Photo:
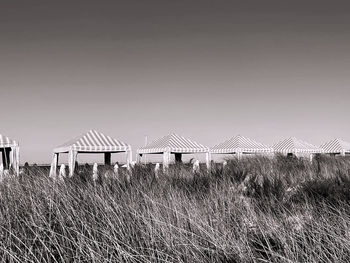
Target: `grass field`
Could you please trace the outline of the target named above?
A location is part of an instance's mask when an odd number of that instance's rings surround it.
[[[123,171],[118,176],[105,172],[108,168],[101,169],[99,181],[92,182],[90,170],[83,170],[72,178],[56,182],[49,178],[47,169],[33,167],[18,178],[5,178],[0,185],[0,262],[210,262],[350,262],[350,159],[346,157],[334,158],[323,156],[316,157],[313,163],[299,159],[278,156],[273,159],[260,157],[243,160],[229,160],[225,169],[218,165],[209,173],[192,174],[190,167],[172,166],[168,174],[155,175],[151,167],[135,166],[130,177]]]

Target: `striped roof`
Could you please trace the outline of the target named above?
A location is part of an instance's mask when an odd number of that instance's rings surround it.
[[[281,141],[273,146],[274,152],[285,153],[322,153],[323,151],[322,149],[316,146],[298,139],[294,137],[291,137],[282,141]]]
[[[83,152],[116,152],[127,151],[131,150],[131,146],[123,142],[110,137],[103,134],[94,130],[90,130],[89,132],[71,140],[58,147],[54,149],[54,152],[67,152],[71,150]]]
[[[209,152],[209,148],[203,145],[193,141],[189,139],[178,135],[174,133],[172,133],[156,140],[145,146],[137,150],[138,154],[157,153],[161,153],[169,151],[175,153],[200,153]]]
[[[273,152],[273,149],[261,143],[257,142],[253,140],[240,135],[238,135],[226,141],[216,145],[210,149],[211,153],[223,154],[234,153],[254,153],[269,152]]]
[[[2,148],[9,147],[13,147],[18,146],[18,143],[16,141],[9,138],[5,136],[0,134],[0,147]]]
[[[340,153],[344,152],[346,153],[350,153],[350,143],[337,138],[322,145],[321,146],[325,153]]]

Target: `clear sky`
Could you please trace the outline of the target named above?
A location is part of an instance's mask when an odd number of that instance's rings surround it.
[[[22,161],[45,163],[50,161],[52,148],[90,129],[95,129],[131,144],[134,149],[143,145],[145,134],[151,140],[174,131],[210,147],[238,133],[270,145],[286,137],[295,136],[318,145],[337,136],[350,142],[349,102],[350,94],[350,4],[346,1],[259,1],[172,1],[66,1],[2,1],[0,11],[0,100],[2,109],[0,133],[20,141]]]

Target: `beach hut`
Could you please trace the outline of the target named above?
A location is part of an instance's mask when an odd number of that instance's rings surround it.
[[[337,138],[337,139],[332,140],[320,146],[324,151],[324,153],[334,155],[341,154],[339,155],[345,156],[346,154],[350,154],[350,143]]]
[[[77,158],[77,153],[103,153],[104,155],[105,164],[110,165],[111,163],[111,153],[120,153],[125,152],[127,155],[127,159],[126,161],[128,169],[132,158],[132,153],[130,145],[99,132],[94,130],[90,130],[89,132],[69,141],[62,145],[54,149],[53,154],[53,158],[50,171],[50,176],[56,176],[57,164],[58,164],[59,154],[64,153],[68,153],[68,158],[69,174],[71,177],[74,173],[75,165]]]
[[[210,153],[209,148],[191,140],[187,138],[178,135],[174,133],[172,133],[156,140],[145,146],[138,149],[137,152],[137,162],[140,162],[143,155],[148,154],[163,154],[163,170],[169,166],[171,153],[175,155],[175,162],[182,162],[182,154],[186,154],[205,153],[206,155],[206,164],[208,169],[210,166]]]
[[[2,158],[3,164],[4,169],[13,169],[14,172],[17,176],[19,173],[19,146],[18,142],[7,137],[2,135],[0,135],[0,149],[2,154]]]
[[[239,160],[242,156],[244,154],[256,154],[269,153],[273,153],[273,149],[261,143],[257,142],[253,140],[240,135],[236,135],[238,136],[233,137],[230,139],[216,145],[210,149],[211,154],[236,154]]]
[[[275,153],[279,153],[289,155],[294,155],[299,157],[309,155],[311,161],[312,159],[314,154],[320,153],[324,153],[322,149],[316,146],[301,140],[294,137],[289,138],[281,141],[274,145],[273,148]]]

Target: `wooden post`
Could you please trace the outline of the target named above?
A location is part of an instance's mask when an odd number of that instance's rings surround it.
[[[175,153],[175,162],[178,163],[182,163],[182,154],[180,153]]]
[[[111,153],[107,152],[105,153],[104,154],[104,164],[107,165],[111,165]]]

